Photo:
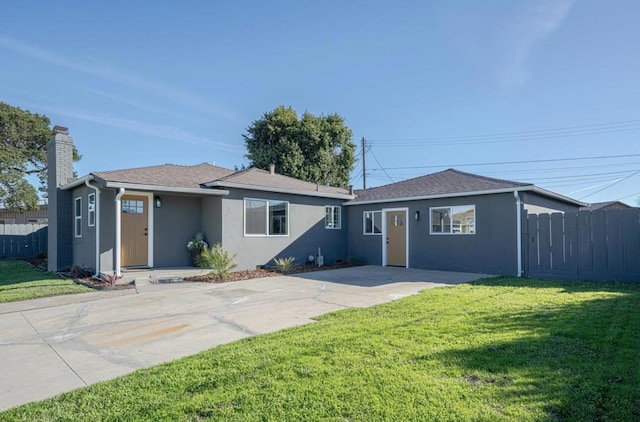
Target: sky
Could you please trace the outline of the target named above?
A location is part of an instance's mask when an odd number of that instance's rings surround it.
[[[360,148],[351,181],[356,188],[363,188],[361,138],[365,138],[366,186],[373,187],[450,168],[487,176],[530,183],[585,202],[621,200],[635,206],[640,196],[640,25],[640,2],[635,0],[405,1],[401,2],[357,1],[183,1],[179,2],[119,1],[25,1],[3,3],[0,31],[0,101],[49,117],[53,125],[67,126],[83,159],[75,164],[77,174],[168,163],[190,165],[206,162],[229,168],[248,164],[243,136],[251,123],[279,105],[291,106],[299,113],[340,114],[353,132],[353,140]]]

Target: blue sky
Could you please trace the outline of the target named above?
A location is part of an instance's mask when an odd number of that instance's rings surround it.
[[[632,205],[640,195],[640,26],[640,2],[587,0],[487,1],[409,1],[393,4],[374,1],[326,2],[193,1],[152,3],[123,1],[49,2],[24,0],[3,5],[0,38],[0,101],[49,116],[54,124],[68,127],[83,158],[75,167],[80,175],[95,171],[169,163],[196,164],[204,161],[231,168],[247,163],[242,135],[252,122],[279,105],[291,106],[300,113],[340,113],[354,133],[354,142],[367,138],[367,185],[371,187],[452,167],[488,176],[528,182],[588,202],[620,199]],[[351,178],[356,188],[362,188],[362,172],[359,160]]]

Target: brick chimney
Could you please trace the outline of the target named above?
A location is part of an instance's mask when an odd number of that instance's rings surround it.
[[[48,216],[48,271],[56,271],[72,263],[72,213],[71,192],[62,191],[58,188],[72,181],[74,177],[73,168],[73,140],[69,135],[68,127],[54,126],[52,136],[47,145]]]

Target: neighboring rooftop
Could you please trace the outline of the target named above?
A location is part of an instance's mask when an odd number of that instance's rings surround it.
[[[90,173],[95,177],[101,179],[106,182],[115,182],[148,185],[173,187],[182,188],[200,188],[204,183],[219,179],[234,173],[232,170],[205,163],[200,164],[191,166],[168,164],[146,167]]]
[[[342,188],[318,184],[305,181],[291,177],[253,167],[248,169],[234,173],[206,184],[206,186],[219,187],[231,187],[246,188],[257,187],[268,188],[269,190],[299,192],[317,192],[321,194],[326,194],[349,195],[349,190]]]
[[[464,193],[483,192],[534,186],[532,184],[516,182],[482,176],[463,172],[453,168],[391,184],[373,188],[355,191],[357,198],[351,201],[351,203],[377,201],[385,201],[397,199],[414,198]]]
[[[590,204],[586,207],[582,207],[581,210],[593,211],[598,210],[626,209],[633,208],[633,207],[619,201],[609,201],[605,202],[599,202]]]

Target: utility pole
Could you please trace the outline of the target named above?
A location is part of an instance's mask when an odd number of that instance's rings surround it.
[[[361,141],[362,153],[362,165],[363,185],[363,189],[366,189],[366,141],[364,137],[363,137]]]

